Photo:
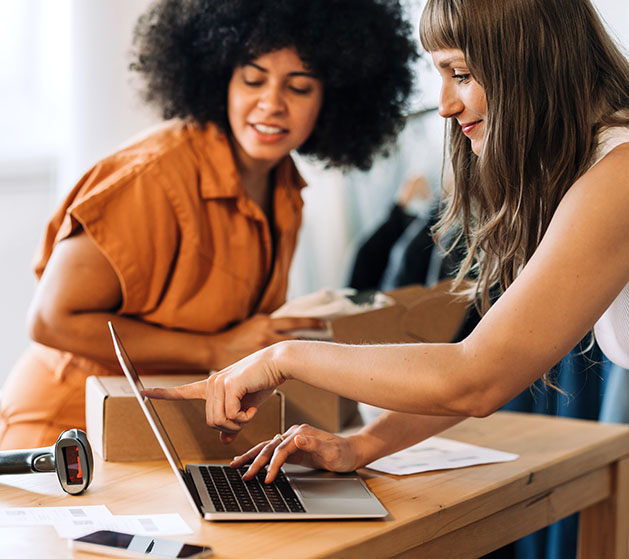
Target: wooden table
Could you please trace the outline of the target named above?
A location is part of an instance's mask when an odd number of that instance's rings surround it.
[[[390,512],[387,520],[345,521],[250,522],[215,523],[202,521],[189,504],[167,462],[105,463],[97,459],[94,481],[85,496],[74,497],[62,493],[53,474],[0,476],[0,506],[61,506],[106,504],[113,514],[180,513],[195,533],[171,537],[178,540],[212,545],[217,559],[312,558],[475,558],[580,510],[580,558],[629,558],[629,427],[545,416],[500,412],[487,419],[470,419],[444,433],[450,438],[519,454],[520,458],[511,462],[399,477],[361,470],[362,475]],[[60,539],[52,527],[0,527],[0,558],[72,558],[65,541]]]

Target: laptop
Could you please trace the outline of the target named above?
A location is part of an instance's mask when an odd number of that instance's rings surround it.
[[[296,520],[319,519],[365,519],[386,517],[388,512],[356,472],[342,474],[310,469],[288,464],[284,465],[278,478],[271,484],[264,484],[263,479],[265,472],[261,472],[252,481],[242,482],[241,476],[247,468],[234,469],[225,464],[188,464],[184,466],[150,399],[142,396],[143,385],[112,323],[108,322],[118,360],[136,398],[169,463],[180,482],[191,504],[204,519],[213,521],[232,520]]]

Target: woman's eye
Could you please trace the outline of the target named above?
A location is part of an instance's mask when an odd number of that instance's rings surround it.
[[[261,86],[263,82],[260,80],[252,80],[244,79],[245,86],[246,85],[252,87],[257,87]]]
[[[470,80],[471,74],[467,73],[460,73],[458,74],[453,74],[453,79],[455,79],[460,83],[465,83]]]
[[[290,90],[297,94],[302,95],[306,95],[310,93],[312,89],[310,86],[300,87],[294,86],[290,86]]]

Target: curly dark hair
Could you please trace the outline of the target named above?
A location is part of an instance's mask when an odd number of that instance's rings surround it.
[[[408,98],[413,86],[412,62],[417,58],[417,47],[398,0],[157,0],[137,22],[134,32],[133,62],[130,67],[144,78],[143,99],[161,108],[162,117],[187,119],[203,126],[212,121],[228,133],[227,90],[234,68],[267,53],[287,47],[295,47],[300,57],[324,85],[324,101],[314,131],[297,152],[323,160],[329,167],[369,169],[376,153],[385,153],[404,123]]]

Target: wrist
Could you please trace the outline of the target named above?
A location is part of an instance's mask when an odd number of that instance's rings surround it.
[[[364,466],[374,460],[370,458],[369,446],[366,437],[359,432],[345,437],[350,449],[351,454],[353,457],[353,462],[351,470],[355,470]]]
[[[211,371],[216,371],[222,369],[226,365],[222,364],[224,360],[221,354],[221,343],[216,339],[216,335],[205,336],[201,344],[200,353],[204,367]]]
[[[295,346],[299,343],[294,341],[282,341],[272,345],[267,349],[270,353],[270,359],[274,366],[276,373],[282,380],[282,382],[287,380],[296,379],[295,373],[297,369],[297,360],[298,350]]]
[[[362,467],[372,462],[390,454],[405,446],[396,447],[395,442],[396,439],[394,433],[377,432],[373,432],[374,422],[367,424],[358,431],[350,436],[352,447],[359,462],[359,467]]]

